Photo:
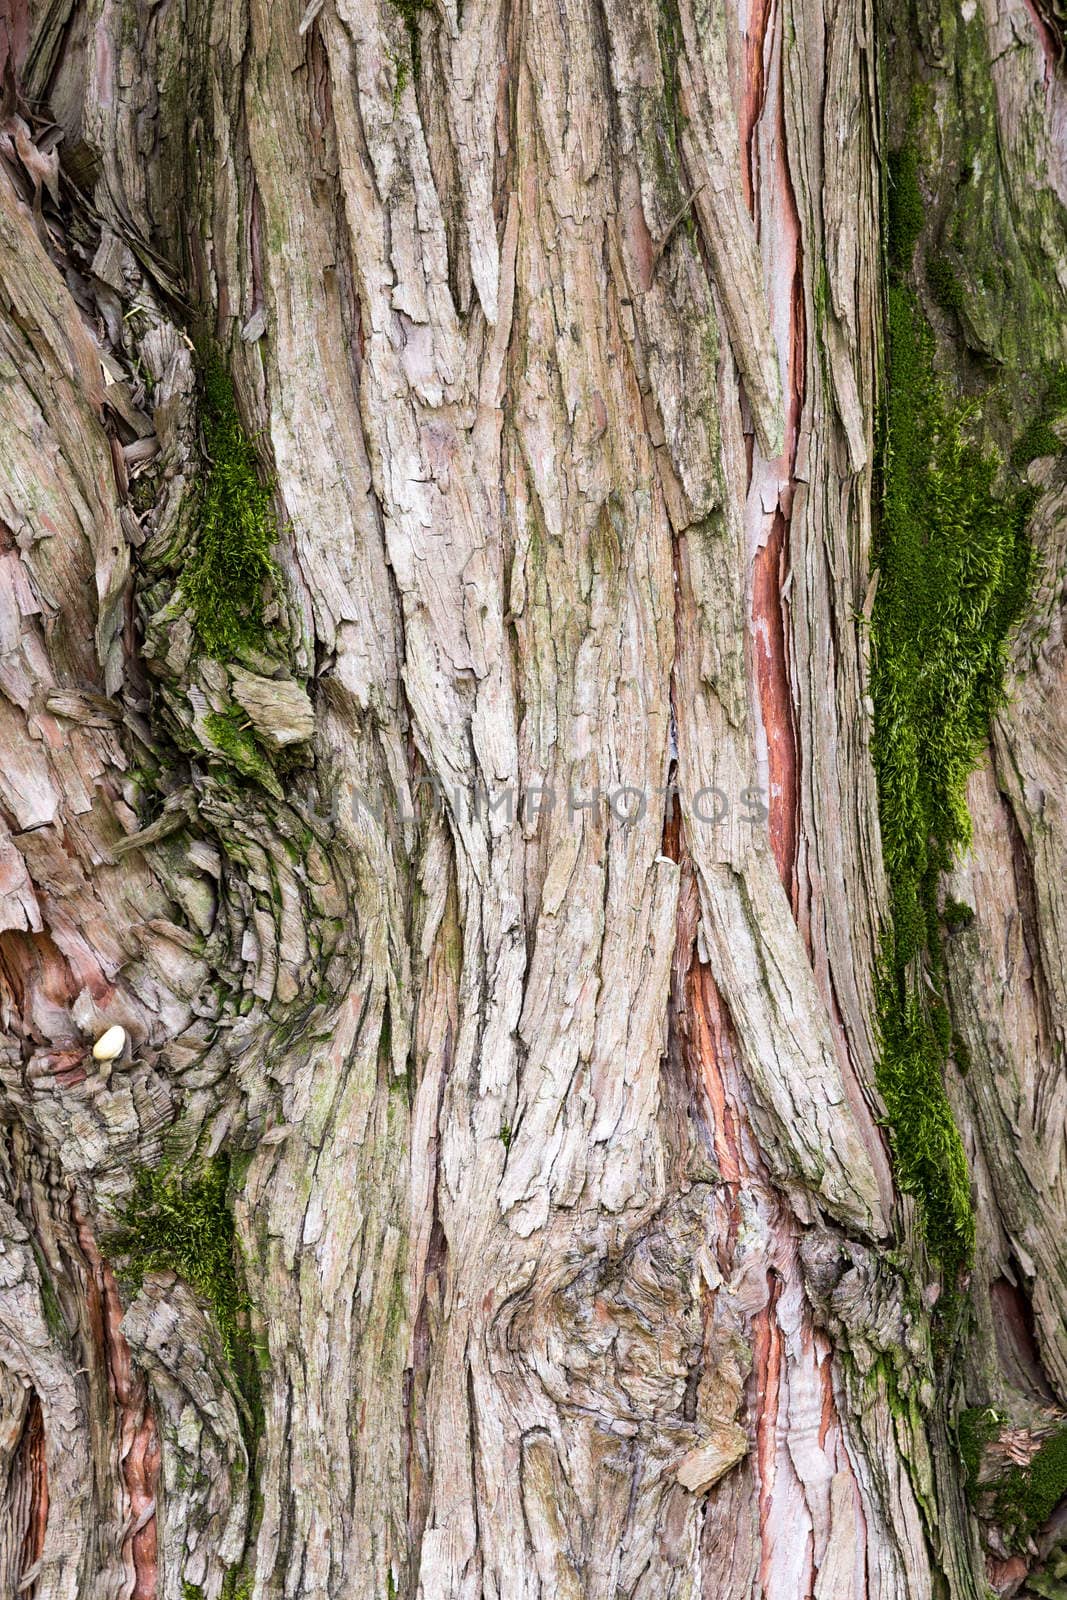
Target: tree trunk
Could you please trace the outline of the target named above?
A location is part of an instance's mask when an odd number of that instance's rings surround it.
[[[881,1600],[1067,1594],[1067,1334],[1065,603],[1067,488],[1058,423],[1067,408],[1067,82],[1059,1],[854,1],[547,0],[280,0],[3,0],[0,129],[0,983],[4,1141],[0,1158],[0,1589],[34,1600],[536,1600]],[[93,1044],[118,1025],[125,1047],[100,1061]]]

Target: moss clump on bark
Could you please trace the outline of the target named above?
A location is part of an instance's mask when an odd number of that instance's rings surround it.
[[[926,274],[931,293],[937,304],[945,311],[958,316],[962,314],[965,302],[964,289],[948,257],[941,253],[929,252],[926,262]]]
[[[250,1600],[252,1586],[250,1578],[238,1576],[237,1569],[231,1569],[224,1578],[221,1593],[221,1600]],[[201,1586],[188,1582],[183,1582],[182,1591],[183,1600],[203,1600],[204,1592]]]
[[[880,579],[872,620],[874,737],[883,849],[890,889],[891,921],[877,992],[882,1051],[877,1081],[886,1104],[900,1188],[918,1199],[929,1254],[951,1282],[972,1256],[974,1232],[966,1159],[942,1080],[951,1045],[951,1024],[940,993],[943,963],[938,910],[938,880],[971,837],[965,785],[987,738],[990,713],[1000,701],[1010,633],[1026,602],[1033,562],[1025,527],[1034,499],[1030,489],[997,490],[1000,461],[968,437],[976,409],[951,397],[935,372],[933,337],[912,291],[903,281],[922,222],[916,155],[904,150],[892,159],[889,177],[888,377],[884,419],[881,518],[875,547]]]
[[[999,1482],[994,1503],[995,1513],[1002,1526],[1011,1531],[1011,1542],[1017,1547],[1022,1548],[1035,1531],[1046,1523],[1059,1503],[1067,1494],[1067,1426],[1047,1439],[1026,1467],[1013,1467]]]
[[[1052,368],[1046,375],[1042,399],[1036,415],[1020,436],[1012,452],[1012,465],[1020,470],[1036,458],[1058,454],[1063,447],[1052,426],[1067,418],[1067,364]]]
[[[231,1569],[225,1577],[221,1594],[221,1600],[251,1600],[252,1588],[252,1583],[251,1579],[240,1574],[238,1569]]]
[[[1045,1440],[1027,1465],[1010,1467],[994,1481],[981,1484],[980,1477],[983,1453],[999,1435],[1009,1420],[991,1407],[967,1409],[960,1413],[956,1427],[958,1447],[965,1470],[965,1489],[973,1506],[980,1496],[991,1503],[992,1513],[1007,1533],[1010,1545],[1022,1550],[1036,1531],[1049,1520],[1060,1501],[1067,1495],[1067,1427],[1062,1427]]]
[[[900,1189],[918,1199],[924,1236],[932,1258],[950,1281],[973,1255],[974,1223],[966,1158],[944,1086],[943,1073],[947,1056],[918,992],[892,972],[880,974],[876,987],[882,1050],[877,1076],[892,1134],[896,1176]]]
[[[213,743],[226,759],[241,775],[258,783],[279,800],[283,798],[283,791],[269,759],[248,724],[248,720],[244,713],[232,708],[224,712],[207,714],[204,720],[205,730]]]
[[[265,643],[264,600],[266,586],[277,580],[277,570],[270,551],[278,535],[270,486],[261,481],[255,450],[240,421],[231,380],[217,356],[209,355],[203,363],[201,420],[207,467],[197,518],[196,542],[181,583],[192,608],[196,630],[207,652],[221,660],[231,659],[244,649],[261,647]]]
[[[968,927],[974,922],[975,914],[973,907],[951,897],[947,897],[944,904],[942,915],[946,926],[950,932],[958,932]]]
[[[224,1353],[247,1408],[247,1442],[251,1454],[261,1415],[257,1361],[248,1325],[248,1301],[240,1282],[238,1248],[228,1194],[230,1165],[224,1156],[217,1156],[190,1179],[167,1167],[140,1169],[136,1174],[133,1194],[121,1219],[106,1241],[109,1253],[121,1259],[124,1280],[137,1289],[149,1271],[171,1271],[187,1282],[209,1305]]]
[[[70,1333],[55,1291],[50,1270],[42,1249],[36,1240],[31,1240],[31,1246],[37,1267],[42,1308],[46,1324],[53,1338],[64,1345],[69,1339]]]
[[[891,272],[901,274],[911,265],[913,251],[924,222],[924,208],[918,177],[918,156],[914,146],[910,143],[891,153],[888,159],[886,241],[887,260]]]
[[[964,1486],[969,1499],[973,1504],[978,1492],[982,1458],[985,1448],[998,1433],[1003,1420],[993,1408],[989,1407],[966,1408],[957,1419],[956,1430],[959,1453],[965,1470]]]
[[[421,64],[420,19],[422,14],[431,8],[430,0],[391,0],[394,9],[398,12],[404,23],[408,33],[412,67],[417,78]],[[405,63],[398,63],[393,103],[398,103],[407,83],[407,67]]]
[[[896,284],[889,289],[889,384],[878,553],[881,576],[874,613],[876,737],[883,835],[893,902],[894,967],[900,969],[923,950],[937,958],[936,892],[939,876],[971,838],[965,785],[987,738],[990,712],[1001,702],[1009,636],[1029,593],[1032,556],[1025,529],[1035,496],[1026,488],[1001,496],[994,488],[999,461],[968,441],[965,431],[974,409],[949,400],[934,373],[932,338],[911,292]]]

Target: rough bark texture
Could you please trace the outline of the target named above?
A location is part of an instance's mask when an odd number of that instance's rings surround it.
[[[1040,575],[970,800],[975,836],[947,889],[976,914],[945,946],[955,1048],[947,1088],[970,1162],[978,1241],[973,1271],[947,1283],[924,1246],[921,1200],[900,1194],[878,1092],[877,974],[889,912],[872,747],[871,631],[884,342],[887,153],[917,150],[922,228],[903,272],[931,322],[945,383],[993,396],[974,427],[1008,456],[1067,354],[1067,103],[1060,12],[1017,0],[873,11],[866,0],[567,0],[404,0],[161,0],[4,0],[0,121],[0,1105],[0,1589],[40,1600],[387,1600],[756,1600],[888,1600],[1066,1594],[1063,1508],[1021,1522],[1005,1501],[1067,1406],[1064,1072],[1067,477],[1048,423],[1027,467]],[[125,1054],[99,1064],[90,1047],[110,1024],[127,1029]]]

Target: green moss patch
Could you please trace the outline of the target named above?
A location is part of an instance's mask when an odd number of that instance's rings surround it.
[[[934,300],[944,311],[960,316],[964,310],[965,298],[963,286],[948,257],[943,253],[929,252],[926,261],[927,280]]]
[[[206,459],[206,477],[198,510],[196,543],[181,582],[192,608],[196,630],[206,650],[219,660],[231,659],[244,649],[261,647],[266,639],[263,618],[266,589],[279,576],[270,552],[278,534],[270,486],[261,481],[255,450],[240,421],[231,380],[217,357],[211,356],[204,362],[201,419]]]
[[[979,1408],[968,1408],[960,1413],[956,1426],[958,1448],[965,1471],[964,1485],[969,1500],[973,1503],[978,1492],[983,1453],[987,1445],[997,1436],[1003,1420],[992,1407]]]
[[[224,1578],[221,1593],[221,1600],[250,1600],[252,1589],[251,1579],[240,1575],[237,1569],[230,1569]],[[183,1600],[203,1600],[204,1591],[201,1586],[184,1581],[182,1590]]]
[[[883,849],[890,889],[891,922],[876,988],[882,1048],[877,1080],[887,1109],[900,1188],[917,1198],[929,1254],[950,1281],[972,1257],[974,1233],[966,1160],[942,1080],[953,1036],[942,994],[943,964],[938,907],[939,879],[971,837],[965,786],[988,736],[989,715],[1001,700],[1009,637],[1028,597],[1033,560],[1025,529],[1035,496],[1028,488],[999,489],[1000,460],[971,441],[976,409],[950,396],[935,370],[933,336],[912,291],[902,282],[921,224],[921,202],[914,153],[895,156],[889,176],[888,374],[883,436],[881,517],[875,545],[880,578],[872,620],[873,753],[878,779]]]
[[[1039,1528],[1044,1525],[1067,1494],[1067,1426],[1047,1438],[1026,1466],[1011,1466],[993,1482],[979,1483],[984,1451],[1000,1434],[1008,1420],[991,1407],[966,1409],[960,1414],[956,1427],[960,1456],[965,1468],[965,1487],[971,1504],[976,1504],[979,1496],[1007,1533],[1012,1546],[1021,1549]]]
[[[408,33],[411,57],[411,64],[417,78],[421,65],[420,21],[422,13],[432,8],[429,0],[391,0],[394,9],[398,12],[404,23]],[[407,67],[405,62],[398,67],[394,101],[399,101],[407,82]]]
[[[283,797],[283,791],[271,763],[249,725],[247,717],[243,711],[232,708],[224,712],[208,714],[204,720],[205,730],[217,749],[234,768],[244,776],[258,783],[280,801]]]
[[[973,907],[950,897],[946,897],[942,913],[943,920],[950,932],[957,932],[967,928],[974,922],[975,914]]]
[[[1067,416],[1067,363],[1053,368],[1046,373],[1041,401],[1036,415],[1018,439],[1012,452],[1012,465],[1020,470],[1036,458],[1058,454],[1064,448],[1053,429],[1053,423],[1062,422]]]
[[[133,1289],[139,1288],[147,1272],[171,1271],[184,1280],[207,1302],[225,1354],[247,1408],[246,1439],[251,1456],[261,1416],[257,1362],[248,1324],[248,1302],[241,1286],[238,1248],[228,1195],[229,1162],[219,1155],[194,1176],[186,1177],[169,1168],[141,1169],[136,1174],[133,1195],[118,1224],[105,1241],[109,1253],[121,1261],[123,1280]]]
[[[877,1077],[892,1135],[896,1180],[901,1190],[919,1201],[923,1232],[930,1255],[950,1281],[971,1259],[975,1239],[967,1161],[942,1079],[947,1054],[916,990],[893,974],[881,974],[876,987],[882,1050]]]
[[[1035,1531],[1048,1521],[1056,1507],[1067,1494],[1067,1426],[1047,1439],[1026,1467],[1014,1467],[998,1482],[994,1510],[998,1520],[1011,1534],[1011,1543],[1021,1548]]]
[[[990,712],[1000,703],[1010,634],[1029,593],[1032,556],[1025,529],[1035,496],[1026,488],[1001,496],[994,487],[999,461],[967,441],[966,429],[974,410],[949,400],[934,374],[932,338],[912,294],[902,286],[889,287],[889,386],[878,558],[881,574],[874,613],[876,740],[884,846],[893,896],[894,966],[901,969],[922,950],[935,952],[937,879],[971,837],[965,794],[967,779],[987,739]]]
[[[886,234],[886,247],[889,269],[896,274],[904,273],[911,264],[914,248],[924,223],[924,205],[919,185],[917,152],[913,144],[909,143],[902,148],[890,153],[887,165],[886,201],[887,205]]]

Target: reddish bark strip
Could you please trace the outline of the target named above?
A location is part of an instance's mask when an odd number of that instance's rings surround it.
[[[754,1323],[754,1362],[757,1456],[759,1487],[759,1520],[761,1540],[760,1578],[765,1592],[772,1592],[774,1544],[768,1533],[773,1524],[773,1502],[779,1451],[779,1412],[782,1365],[782,1340],[774,1313],[780,1289],[772,1275],[768,1274],[769,1301],[767,1307],[757,1314]]]
[[[1045,77],[1046,87],[1051,84],[1053,75],[1063,55],[1063,47],[1052,28],[1033,0],[1023,0],[1032,21],[1045,59]]]
[[[13,81],[24,61],[29,39],[29,7],[26,0],[0,0],[0,81],[9,73]]]
[[[102,1257],[86,1220],[75,1209],[74,1216],[80,1245],[90,1269],[87,1297],[93,1335],[103,1356],[110,1389],[118,1415],[118,1452],[128,1507],[123,1559],[134,1580],[129,1600],[156,1600],[158,1585],[158,1541],[156,1499],[161,1458],[155,1417],[143,1375],[135,1368],[121,1326],[123,1312],[113,1272]]]
[[[766,736],[770,784],[768,800],[770,840],[783,884],[793,901],[793,875],[797,842],[797,754],[787,659],[784,610],[781,594],[789,524],[780,506],[773,516],[771,533],[765,544],[756,552],[753,568],[752,616],[754,632],[756,680]]]
[[[708,969],[697,961],[690,971],[689,999],[693,1046],[703,1071],[703,1082],[712,1108],[714,1148],[722,1179],[727,1184],[739,1185],[743,1174],[743,1161],[737,1108],[729,1096],[723,1070],[723,1064],[728,1046],[724,1036],[724,1021],[717,991]]]
[[[745,34],[745,63],[741,97],[740,122],[743,188],[749,211],[755,216],[756,185],[759,177],[758,160],[754,151],[754,132],[764,108],[766,85],[764,70],[764,48],[774,0],[754,0],[756,15],[750,13]]]
[[[796,910],[794,874],[797,845],[798,756],[789,668],[786,605],[783,595],[789,564],[789,538],[800,419],[804,396],[805,335],[799,215],[787,166],[780,14],[769,0],[752,0],[745,35],[745,72],[739,117],[746,196],[761,242],[773,328],[778,336],[786,406],[784,451],[774,463],[762,460],[754,446],[750,470],[750,528],[755,534],[753,548],[752,609],[756,684],[766,742],[770,839],[782,881]],[[773,106],[768,107],[768,80],[773,69],[777,88]],[[760,125],[766,117],[774,123],[761,137]]]
[[[44,1548],[49,1506],[49,1495],[45,1436],[42,1407],[35,1391],[30,1397],[21,1436],[13,1465],[13,1475],[19,1479],[24,1487],[29,1508],[21,1556],[21,1573],[28,1573],[41,1558]],[[30,1600],[36,1591],[36,1584],[21,1592]]]
[[[832,1536],[854,1553],[849,1579],[838,1600],[860,1600],[866,1593],[866,1525],[834,1396],[830,1347],[813,1325],[800,1270],[797,1223],[771,1180],[749,1122],[744,1084],[731,1019],[708,967],[695,958],[695,937],[700,905],[676,814],[665,832],[665,847],[683,866],[675,960],[673,1013],[690,1080],[701,1084],[723,1196],[721,1228],[709,1242],[726,1280],[745,1283],[741,1293],[747,1309],[745,1337],[753,1353],[748,1392],[757,1490],[760,1583],[767,1600],[809,1600]],[[765,1255],[753,1247],[752,1212],[762,1218],[768,1247]],[[851,1498],[841,1490],[842,1478],[851,1482]],[[839,1515],[847,1519],[844,1530],[834,1525]]]
[[[136,1430],[123,1466],[136,1531],[129,1536],[130,1553],[135,1573],[135,1585],[130,1600],[156,1600],[158,1575],[158,1530],[155,1498],[161,1458],[154,1414],[150,1403],[145,1403],[140,1425]],[[147,1512],[147,1517],[142,1527],[136,1525]]]

